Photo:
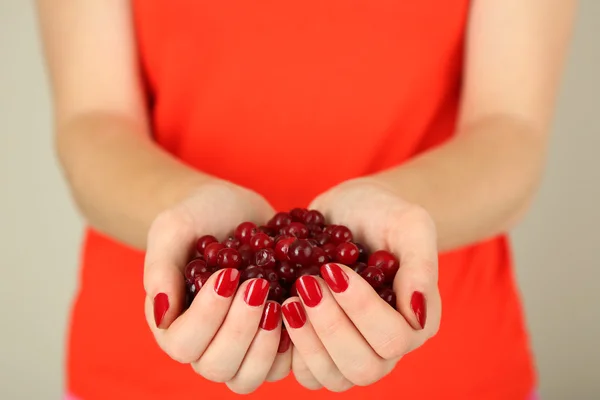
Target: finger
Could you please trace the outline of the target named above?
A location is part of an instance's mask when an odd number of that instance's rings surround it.
[[[394,279],[394,290],[397,296],[397,302],[398,310],[415,330],[423,330],[427,338],[432,336],[438,331],[441,314],[441,301],[438,289],[438,264],[437,241],[435,226],[428,213],[417,207],[413,207],[403,215],[403,222],[402,227],[396,227],[390,231],[390,249],[400,257],[400,267]]]
[[[386,373],[385,361],[374,351],[337,303],[326,284],[319,278],[312,276],[302,276],[296,282],[297,291],[313,328],[329,355],[345,378],[356,385],[367,386],[381,379]],[[387,321],[383,320],[379,324],[385,325]]]
[[[226,317],[236,289],[238,284],[240,274],[238,270],[232,269],[224,269],[213,274],[197,294],[190,307],[166,329],[160,329],[155,326],[151,327],[159,345],[170,357],[182,363],[189,363],[198,359],[208,346]],[[146,306],[146,314],[148,318],[152,313],[152,303],[147,297]]]
[[[321,275],[331,291],[338,304],[372,348],[379,356],[387,360],[394,359],[402,356],[409,351],[415,342],[419,339],[417,333],[399,313],[387,304],[365,280],[348,267],[333,263],[321,266]]]
[[[280,338],[277,351],[277,355],[267,376],[266,381],[271,382],[275,382],[284,378],[287,377],[291,369],[292,357],[291,341],[288,333],[286,329],[281,329]]]
[[[300,385],[310,390],[317,390],[322,388],[323,386],[314,376],[304,361],[297,348],[294,347],[292,350],[292,369],[294,376]]]
[[[352,383],[345,378],[336,365],[321,342],[309,320],[307,320],[303,305],[299,302],[297,297],[292,297],[285,302],[282,308],[285,323],[295,349],[297,349],[299,354],[314,377],[326,388],[331,391],[338,392],[344,391],[352,387]]]
[[[205,378],[214,382],[228,382],[236,375],[253,340],[258,330],[269,288],[269,282],[264,279],[253,279],[242,283],[232,303],[226,318],[212,341],[198,361],[191,364],[194,370]]]
[[[232,391],[239,394],[247,394],[252,392],[258,388],[265,380],[270,371],[276,357],[281,334],[281,307],[277,302],[269,301],[264,308],[258,331],[247,352],[237,373],[227,384]]]
[[[195,237],[192,220],[184,212],[171,210],[163,213],[156,218],[149,231],[144,266],[144,286],[147,296],[153,304],[153,312],[147,315],[147,321],[150,327],[167,328],[180,314],[184,304],[185,298],[184,280],[182,271],[188,260],[193,248]]]

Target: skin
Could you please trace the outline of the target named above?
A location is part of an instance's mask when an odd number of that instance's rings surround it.
[[[178,316],[183,299],[182,268],[195,237],[208,233],[221,237],[241,220],[264,221],[274,210],[259,194],[189,168],[153,144],[139,76],[128,1],[38,0],[39,17],[55,107],[56,151],[76,203],[91,226],[131,246],[147,251],[144,273],[147,321],[160,347],[177,361],[188,363],[204,378],[227,384],[232,391],[248,394],[267,380],[280,380],[292,370],[297,380],[307,388],[343,391],[355,385],[366,385],[383,378],[403,355],[417,348],[437,332],[442,310],[437,285],[437,254],[491,237],[507,230],[520,220],[535,194],[543,168],[552,113],[575,10],[575,0],[474,0],[470,11],[462,104],[455,138],[398,167],[370,176],[346,182],[320,195],[311,206],[322,211],[333,223],[343,221],[371,246],[388,248],[400,255],[401,267],[394,281],[400,313],[395,313],[348,268],[349,290],[338,295],[318,277],[323,299],[316,307],[308,307],[301,298],[287,300],[302,302],[309,321],[299,329],[288,328],[293,344],[285,354],[276,354],[280,328],[267,332],[258,327],[264,305],[250,308],[242,299],[243,288],[231,298],[219,298],[212,289],[217,276],[211,277],[187,312]],[[422,330],[410,306],[410,295],[417,290],[426,296],[427,322]],[[155,294],[167,293],[171,305],[159,327],[154,322],[152,307]],[[210,323],[197,323],[210,313]],[[227,315],[236,315],[240,328]],[[241,345],[225,346],[235,340]]]

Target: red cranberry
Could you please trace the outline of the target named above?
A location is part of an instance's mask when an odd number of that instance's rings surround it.
[[[297,274],[298,278],[302,276],[309,275],[319,275],[320,273],[320,267],[316,265],[312,265],[307,267],[301,268]]]
[[[279,240],[276,244],[274,249],[276,258],[280,261],[284,261],[289,260],[288,253],[290,245],[297,240],[295,237],[286,237],[283,239]]]
[[[357,242],[353,242],[357,247],[359,251],[358,261],[362,262],[367,263],[369,255],[368,248],[367,250],[366,246],[361,243]]]
[[[331,235],[331,239],[333,243],[338,244],[346,242],[352,241],[353,237],[351,231],[347,227],[342,225],[338,225],[332,230]]]
[[[222,269],[227,268],[232,268],[237,269],[241,267],[243,262],[242,258],[240,254],[237,250],[229,248],[223,248],[218,252],[217,259],[217,263],[218,267]]]
[[[273,249],[267,248],[258,251],[255,255],[255,264],[259,267],[266,269],[271,269],[275,267],[276,263],[275,253]]]
[[[311,263],[312,259],[313,246],[305,239],[298,239],[290,245],[289,249],[288,254],[289,259],[294,263],[302,265],[308,265]]]
[[[385,277],[382,271],[377,268],[372,266],[368,266],[361,274],[362,277],[375,289],[380,288],[384,283]]]
[[[294,282],[296,277],[296,267],[291,262],[287,261],[283,261],[279,263],[279,264],[276,270],[282,282],[286,284],[290,284]]]
[[[274,241],[271,237],[266,234],[262,232],[259,232],[254,235],[251,239],[250,246],[251,244],[252,250],[257,251],[264,248],[269,248],[273,247]]]
[[[322,232],[315,235],[314,238],[321,247],[330,241],[330,235],[326,233]]]
[[[213,236],[211,235],[204,235],[198,239],[196,247],[199,254],[203,255],[206,248],[209,244],[214,243],[219,241]]]
[[[259,267],[255,265],[251,265],[244,269],[241,273],[240,278],[240,282],[243,282],[247,280],[257,278],[264,279],[265,277],[265,273],[264,269]]]
[[[292,218],[291,217],[288,213],[284,212],[278,212],[270,219],[267,225],[278,230],[283,227],[288,225],[292,222]]]
[[[367,267],[367,265],[363,262],[357,262],[352,268],[356,273],[360,275]]]
[[[285,294],[285,290],[279,283],[275,281],[271,281],[270,283],[270,287],[267,300],[270,300],[275,301],[280,303],[284,300]]]
[[[329,259],[334,261],[337,248],[338,247],[334,244],[330,242],[331,243],[326,243],[326,244],[322,246],[322,248],[325,252],[329,258]]]
[[[354,264],[357,260],[359,255],[359,251],[356,245],[350,242],[346,242],[338,245],[336,249],[335,258],[337,262],[348,266]]]
[[[206,246],[204,253],[204,258],[206,262],[209,267],[216,267],[217,265],[217,258],[219,251],[226,247],[222,244],[217,242],[215,243],[211,243]]]
[[[312,262],[317,265],[320,266],[328,262],[329,261],[329,257],[323,249],[319,247],[314,247],[312,250]]]
[[[257,228],[255,223],[250,222],[244,222],[240,224],[235,230],[234,235],[242,244],[247,244],[250,242],[251,238],[256,232]]]
[[[288,225],[282,228],[280,231],[281,234],[289,236],[294,236],[298,238],[303,239],[307,238],[309,232],[307,227],[303,224],[299,222],[293,222]]]
[[[226,247],[230,248],[237,249],[239,248],[241,244],[240,240],[236,238],[231,236],[232,237],[228,237],[223,243]]]
[[[275,282],[279,280],[279,276],[277,272],[274,270],[267,269],[269,270],[265,270],[265,277],[267,280],[271,282]]]
[[[384,250],[378,250],[371,254],[368,260],[368,265],[376,267],[380,269],[384,274],[387,281],[392,281],[395,275],[399,268],[399,263],[395,256],[389,252]]]
[[[275,236],[276,232],[276,230],[268,226],[266,226],[262,225],[264,226],[259,226],[257,229],[258,232],[260,232],[264,233],[269,236]]]
[[[195,277],[193,285],[191,285],[190,290],[191,293],[195,296],[200,290],[209,278],[211,274],[207,272],[206,272]]]
[[[185,279],[188,281],[193,282],[194,278],[199,275],[203,273],[209,272],[210,273],[212,269],[208,267],[206,263],[203,259],[199,258],[195,258],[188,263],[185,268],[184,273]]]
[[[314,239],[308,238],[310,239],[306,239],[313,247],[317,247],[319,246],[318,242]]]
[[[305,214],[309,211],[308,210],[303,208],[295,208],[291,210],[289,214],[290,214],[292,221],[297,222],[302,222],[304,219]]]
[[[391,288],[387,287],[389,288],[383,288],[378,290],[378,293],[381,298],[388,303],[391,307],[396,308],[396,296],[394,292]]]
[[[296,285],[296,282],[294,282],[291,287],[290,290],[290,297],[293,297],[298,296]]]
[[[325,233],[331,235],[333,231],[337,226],[337,225],[332,224],[327,226],[323,229],[323,233]]]
[[[303,221],[306,225],[315,225],[320,226],[324,224],[325,222],[325,218],[322,213],[316,210],[309,210],[304,214]]]
[[[309,230],[309,234],[312,238],[313,237],[318,234],[323,232],[323,227],[320,225],[310,224],[306,226]]]
[[[242,265],[248,266],[254,263],[254,253],[251,248],[249,244],[243,244],[237,249],[243,261]]]

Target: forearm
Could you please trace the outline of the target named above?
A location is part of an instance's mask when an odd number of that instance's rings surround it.
[[[545,152],[545,140],[542,132],[536,132],[526,124],[509,118],[498,117],[486,120],[461,130],[457,136],[444,145],[423,154],[403,165],[380,173],[374,177],[389,186],[405,199],[422,206],[430,213],[437,225],[440,251],[449,250],[491,237],[507,230],[520,218],[533,196],[541,175]]]
[[[74,198],[81,212],[92,227],[127,244],[140,249],[145,248],[146,236],[149,226],[158,213],[181,200],[203,183],[211,178],[188,167],[178,161],[153,143],[145,131],[145,127],[120,116],[103,114],[89,114],[72,119],[57,127],[57,153]]]

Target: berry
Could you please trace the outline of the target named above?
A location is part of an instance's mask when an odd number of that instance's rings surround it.
[[[292,222],[292,218],[291,217],[288,213],[284,212],[279,212],[273,216],[269,221],[267,225],[277,230],[288,225]]]
[[[206,248],[209,244],[218,242],[218,241],[214,236],[210,235],[205,235],[201,237],[200,237],[197,242],[196,247],[199,254],[203,255]]]
[[[277,260],[281,261],[285,261],[289,260],[288,253],[290,245],[297,240],[295,237],[285,237],[277,241],[274,249]]]
[[[250,244],[252,250],[257,251],[261,249],[273,247],[274,241],[271,237],[264,233],[263,232],[259,232],[254,235],[251,239]]]
[[[312,252],[312,262],[318,266],[320,266],[328,262],[329,261],[329,257],[323,249],[319,247],[313,247]]]
[[[312,259],[313,248],[312,244],[305,239],[298,239],[290,245],[288,252],[288,256],[290,260],[294,263],[302,265],[307,265],[311,263]]]
[[[255,255],[255,265],[256,265],[265,269],[271,269],[275,267],[276,263],[275,253],[273,249],[267,248],[258,251]]]
[[[302,276],[309,275],[319,275],[320,273],[320,267],[316,265],[312,265],[308,267],[301,268],[297,274],[298,278]]]
[[[331,233],[331,239],[333,243],[338,244],[345,242],[347,242],[352,241],[353,237],[351,232],[348,227],[341,225],[339,225],[334,228],[333,229]]]
[[[391,307],[395,309],[396,307],[396,296],[394,292],[391,288],[387,287],[378,290],[378,293],[381,298],[388,303]]]
[[[313,238],[318,242],[319,246],[322,246],[329,242],[331,237],[329,236],[331,235],[323,232],[321,232],[313,236]]]
[[[354,264],[357,260],[359,255],[359,251],[356,245],[350,242],[346,242],[338,245],[336,249],[335,260],[339,263],[346,265],[350,265]]]
[[[211,243],[206,246],[204,253],[204,258],[206,262],[209,267],[216,267],[217,265],[217,258],[219,251],[226,247],[222,244],[217,242],[215,243]]]
[[[296,275],[296,267],[291,262],[287,261],[281,261],[276,269],[280,279],[284,284],[291,284],[295,281]]]
[[[204,273],[195,277],[194,280],[193,284],[190,288],[190,292],[195,296],[200,290],[209,278],[210,277],[210,273]]]
[[[335,244],[331,243],[326,243],[326,244],[322,246],[322,248],[325,252],[331,261],[335,259],[335,255],[337,250],[337,246]]]
[[[188,263],[185,268],[184,273],[185,279],[192,283],[196,276],[207,272],[209,273],[213,270],[207,266],[206,261],[201,258],[195,258]]]
[[[243,244],[239,246],[238,251],[239,252],[243,262],[242,265],[248,266],[254,263],[254,253],[251,248],[249,244]]]
[[[323,229],[323,233],[325,233],[329,235],[331,235],[333,231],[337,226],[338,225],[330,224],[332,225],[328,225]]]
[[[325,222],[325,218],[322,213],[316,210],[309,210],[304,214],[303,221],[306,225],[315,225],[320,226],[324,224]]]
[[[265,277],[265,271],[261,268],[255,265],[251,265],[242,271],[242,272],[240,276],[240,283],[250,279],[259,278],[264,279]]]
[[[365,263],[367,263],[369,256],[369,252],[365,245],[362,244],[357,242],[353,242],[357,247],[359,251],[358,261]]]
[[[372,266],[368,266],[360,275],[375,289],[379,288],[384,284],[385,278],[384,274],[381,270],[377,268]]]
[[[265,273],[265,277],[268,281],[272,282],[276,282],[279,280],[279,276],[277,272],[273,270],[266,270]]]
[[[352,268],[356,273],[360,275],[367,267],[367,265],[363,262],[357,262]]]
[[[303,239],[307,238],[309,233],[308,228],[303,224],[299,222],[293,222],[288,225],[280,229],[280,234],[290,236],[294,236],[298,238]]]
[[[223,242],[224,246],[230,248],[237,249],[239,248],[241,244],[240,240],[232,236],[230,236]]]
[[[279,283],[275,281],[271,281],[270,283],[270,287],[267,300],[270,300],[278,302],[282,302],[284,299],[285,294],[285,290]]]
[[[250,241],[252,236],[256,233],[257,229],[256,223],[248,222],[244,222],[240,224],[235,230],[234,235],[242,244],[248,244]]]
[[[296,285],[296,282],[294,282],[291,287],[290,290],[290,296],[293,297],[298,296]]]
[[[311,224],[307,224],[307,228],[309,229],[309,234],[312,236],[323,232],[323,228],[321,225]]]
[[[301,208],[294,208],[289,213],[292,220],[292,221],[297,222],[302,222],[304,219],[304,217],[308,211],[307,209]]]
[[[242,258],[240,254],[237,250],[225,247],[218,252],[217,259],[217,266],[221,269],[228,268],[232,268],[237,269],[241,267],[243,262]]]
[[[386,281],[391,282],[399,268],[399,263],[395,256],[389,252],[384,250],[378,250],[371,254],[368,260],[368,265],[376,267],[380,269],[385,275]]]
[[[275,236],[276,232],[276,230],[268,226],[266,226],[262,225],[264,226],[259,226],[257,229],[258,232],[261,232],[269,236]]]

